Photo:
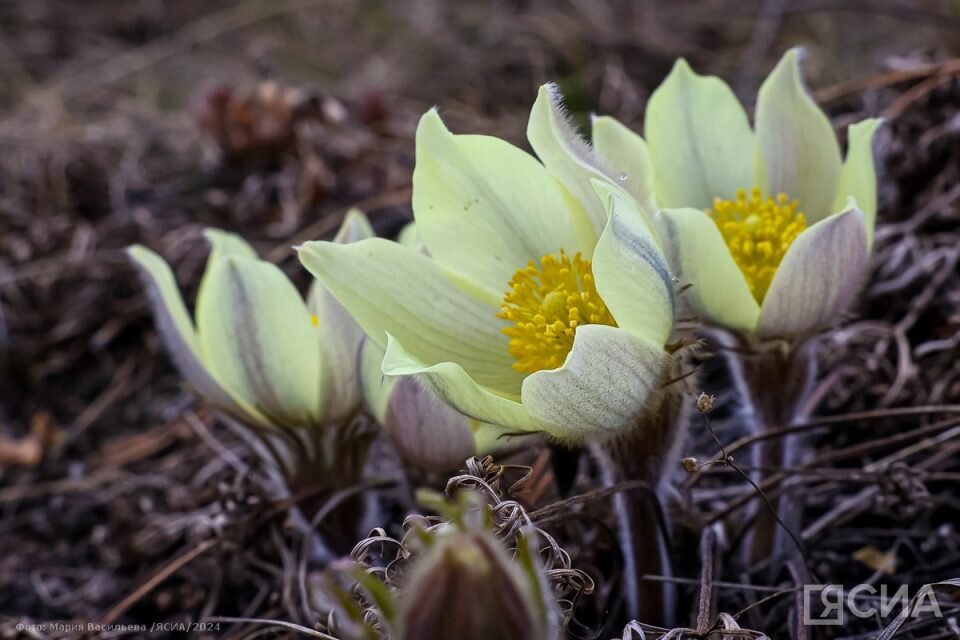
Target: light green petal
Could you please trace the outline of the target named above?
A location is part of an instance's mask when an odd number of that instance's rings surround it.
[[[832,208],[835,212],[843,210],[849,197],[853,197],[859,209],[863,212],[868,232],[868,239],[872,245],[876,217],[877,203],[877,179],[874,161],[873,138],[876,131],[882,123],[882,119],[872,118],[851,125],[848,130],[848,149],[846,159],[841,169],[837,192]]]
[[[747,282],[728,249],[719,230],[713,220],[704,212],[694,209],[672,209],[663,211],[675,274],[680,288],[690,286],[685,295],[703,322],[736,330],[751,331],[756,325],[759,315],[759,306],[751,293]]]
[[[822,220],[806,230],[791,244],[778,269],[763,302],[757,331],[759,335],[786,337],[806,334],[828,326],[850,305],[862,284],[869,259],[869,253],[864,215],[856,209],[851,198],[846,211]]]
[[[479,384],[458,364],[451,362],[443,362],[431,365],[413,356],[398,340],[390,334],[382,367],[384,374],[392,376],[416,376],[431,386],[442,399],[465,415],[479,421],[501,426],[509,430],[524,431],[542,431],[547,426],[531,418],[519,401],[495,393]]]
[[[158,332],[168,352],[181,374],[199,393],[218,406],[236,415],[249,414],[258,421],[263,420],[253,408],[234,399],[216,380],[214,376],[205,366],[194,326],[178,289],[172,272],[169,267],[157,254],[137,244],[127,249],[127,253],[137,268],[151,306]]]
[[[367,216],[360,210],[356,208],[351,208],[346,214],[337,233],[333,239],[333,242],[344,244],[350,243],[369,238],[376,237],[376,233],[371,224]]]
[[[830,122],[802,85],[797,49],[792,49],[786,53],[760,89],[756,111],[756,125],[758,142],[767,182],[767,192],[772,195],[783,193],[799,201],[799,207],[810,222],[815,222],[830,214],[837,190],[837,182],[841,164],[840,148]]]
[[[560,251],[592,253],[593,239],[578,236],[575,218],[580,214],[578,207],[534,157],[502,140],[490,136],[453,135],[446,128],[434,109],[421,118],[416,137],[416,164],[413,177],[413,208],[418,230],[431,256],[445,268],[502,295],[514,273],[532,260],[537,261],[545,254],[555,254]]]
[[[609,204],[610,212],[609,220],[595,250],[592,268],[598,292],[616,320],[618,326],[632,332],[653,344],[663,345],[668,340],[673,328],[674,308],[673,281],[665,258],[635,201],[631,197],[604,183],[596,182],[597,193]]]
[[[224,386],[281,425],[306,425],[316,422],[320,414],[321,367],[319,333],[313,325],[308,311],[296,288],[277,267],[269,263],[245,257],[229,256],[215,261],[209,271],[206,285],[197,302],[198,335],[205,360]]]
[[[647,105],[644,132],[654,169],[656,200],[664,208],[692,207],[702,209],[711,207],[715,197],[733,199],[737,189],[753,187],[755,165],[754,138],[744,109],[728,86],[717,77],[697,75],[682,58],[674,66],[668,77],[654,92]]]
[[[648,215],[655,214],[657,207],[654,191],[654,170],[647,145],[643,138],[612,117],[601,116],[592,118],[592,139],[595,151],[611,168],[619,181],[619,185],[631,195]]]
[[[308,310],[315,317],[321,350],[320,365],[322,369],[320,379],[321,407],[325,418],[332,420],[344,418],[354,411],[361,401],[361,393],[357,363],[358,353],[365,333],[333,295],[315,280],[311,286],[307,301]]]
[[[545,444],[546,436],[540,433],[525,435],[517,435],[512,431],[499,426],[473,420],[473,435],[475,455],[481,456],[496,454],[503,454],[519,450],[541,446]]]
[[[426,254],[427,250],[422,238],[420,235],[415,222],[410,222],[402,228],[397,238],[398,243],[415,251]]]
[[[508,338],[500,331],[505,323],[497,318],[499,298],[482,301],[462,288],[433,260],[396,243],[380,239],[371,239],[348,245],[319,242],[308,243],[299,249],[300,258],[305,267],[326,286],[374,341],[385,347],[386,333],[394,334],[412,354],[422,361],[431,364],[449,361],[458,363],[483,385],[509,392],[519,390],[521,375],[512,369],[514,359],[507,350]]]
[[[583,325],[577,329],[573,348],[561,368],[533,373],[523,382],[522,401],[532,418],[549,425],[543,429],[554,437],[570,442],[610,438],[635,425],[650,394],[658,388],[661,370],[667,355],[661,346],[653,344],[622,329],[603,325]]]
[[[593,179],[613,180],[612,173],[601,164],[601,160],[586,141],[581,137],[569,120],[562,103],[562,97],[556,85],[548,84],[540,87],[537,98],[532,108],[527,129],[528,140],[537,155],[546,167],[583,206],[591,229],[590,235],[594,238],[598,237],[606,223],[606,208],[597,198],[591,184]]]

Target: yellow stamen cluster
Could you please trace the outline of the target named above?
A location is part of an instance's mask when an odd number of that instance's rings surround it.
[[[598,293],[593,279],[591,262],[578,253],[571,259],[562,249],[559,254],[547,254],[540,259],[540,268],[532,261],[515,273],[503,298],[502,311],[496,317],[513,322],[515,326],[505,327],[503,331],[510,339],[507,350],[518,360],[512,366],[517,371],[528,373],[560,367],[573,346],[576,327],[586,324],[617,325]]]
[[[752,294],[758,302],[762,302],[769,288],[778,267],[791,244],[807,226],[804,214],[797,211],[798,202],[781,193],[775,198],[771,196],[763,199],[761,189],[753,188],[749,194],[743,189],[738,190],[735,201],[715,198],[713,208],[706,211],[715,221],[736,263],[747,280]]]

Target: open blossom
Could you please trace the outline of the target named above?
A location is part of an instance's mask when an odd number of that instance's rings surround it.
[[[155,252],[138,245],[128,250],[148,292],[154,316],[164,344],[184,378],[212,404],[252,426],[279,428],[312,426],[343,418],[356,409],[361,400],[356,361],[362,333],[347,313],[325,289],[315,283],[305,301],[280,268],[258,258],[253,248],[235,234],[210,229],[205,232],[211,251],[197,297],[194,319],[190,317],[169,266]],[[364,214],[351,210],[333,242],[348,243],[374,235]]]
[[[645,141],[611,118],[597,118],[594,123],[594,145],[612,166],[632,177],[624,185],[646,208],[661,210],[662,233],[666,236],[674,269],[681,284],[689,284],[692,304],[703,320],[711,324],[764,337],[794,337],[816,331],[838,318],[856,295],[868,261],[878,201],[871,141],[880,121],[872,118],[850,126],[845,161],[830,123],[802,86],[797,50],[788,51],[761,87],[753,127],[730,88],[718,78],[696,75],[682,59],[650,99],[645,118]]]
[[[428,255],[387,240],[372,239],[349,245],[313,241],[300,248],[300,260],[345,306],[373,342],[385,350],[381,371],[388,376],[416,376],[467,417],[517,431],[544,431],[564,440],[613,435],[636,421],[649,395],[657,388],[667,354],[665,347],[673,326],[673,283],[657,240],[642,211],[597,164],[589,147],[569,128],[551,87],[543,87],[533,108],[527,135],[540,160],[501,140],[488,136],[451,134],[434,109],[424,115],[417,129],[413,205],[417,229]]]

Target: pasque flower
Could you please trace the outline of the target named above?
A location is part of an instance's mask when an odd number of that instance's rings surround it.
[[[662,231],[669,241],[674,269],[681,284],[690,284],[689,299],[703,320],[713,325],[762,337],[793,337],[811,333],[830,323],[848,306],[862,281],[872,240],[876,210],[876,182],[871,143],[880,120],[869,119],[850,126],[845,161],[829,121],[802,85],[796,49],[786,54],[760,88],[753,127],[732,91],[721,79],[696,75],[684,60],[679,60],[666,80],[651,96],[645,119],[645,141],[609,117],[594,121],[594,145],[609,163],[632,178],[624,184],[645,205],[662,210]]]
[[[673,283],[656,237],[643,213],[566,122],[552,87],[542,87],[528,124],[528,139],[542,162],[502,140],[487,136],[451,134],[433,109],[423,116],[417,129],[413,206],[418,231],[428,255],[396,243],[374,238],[349,245],[312,241],[299,249],[301,261],[345,306],[374,343],[386,350],[381,369],[387,376],[416,376],[467,417],[515,430],[544,431],[568,442],[613,435],[636,421],[648,396],[658,385],[673,324]]]
[[[503,433],[502,429],[467,416],[444,402],[432,387],[416,376],[387,376],[381,371],[385,350],[371,340],[365,339],[361,348],[360,375],[364,398],[368,409],[379,424],[383,426],[401,457],[410,464],[424,469],[449,470],[459,468],[468,457],[498,453],[528,444],[539,436],[510,436]],[[426,250],[413,222],[408,223],[396,238],[399,243],[422,253]]]
[[[138,245],[127,250],[141,274],[163,342],[184,378],[208,401],[247,425],[271,430],[316,426],[346,417],[357,408],[361,400],[356,364],[357,353],[363,334],[343,308],[324,288],[315,283],[305,300],[279,267],[258,258],[253,248],[237,235],[211,229],[204,232],[212,248],[198,292],[194,321],[189,314],[168,265],[155,252]],[[334,242],[345,243],[374,235],[367,219],[358,211],[349,212]]]

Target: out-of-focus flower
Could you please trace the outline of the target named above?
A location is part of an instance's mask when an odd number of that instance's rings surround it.
[[[279,267],[258,258],[254,250],[237,235],[211,229],[204,232],[212,247],[198,293],[194,319],[189,315],[169,266],[154,252],[139,245],[128,250],[148,293],[158,330],[168,351],[184,378],[208,401],[249,426],[269,429],[317,426],[346,417],[357,408],[361,400],[356,361],[363,334],[335,299],[316,282],[305,301]],[[349,243],[375,234],[362,212],[350,211],[333,242]]]
[[[797,50],[790,50],[759,89],[754,128],[730,88],[718,78],[696,75],[683,59],[677,62],[667,80],[653,93],[646,111],[645,141],[609,117],[594,121],[594,143],[599,154],[630,178],[623,185],[645,206],[662,209],[662,232],[668,237],[672,262],[680,282],[692,285],[689,294],[695,310],[710,324],[763,337],[798,337],[825,327],[847,308],[858,290],[868,261],[876,214],[876,182],[871,143],[880,120],[869,119],[850,126],[847,156],[844,161],[831,125],[802,85]]]
[[[386,351],[381,368],[387,376],[416,376],[465,416],[511,430],[542,431],[567,441],[612,437],[635,424],[649,395],[656,390],[668,355],[665,346],[673,327],[673,284],[663,253],[644,213],[600,164],[566,121],[553,87],[542,87],[527,126],[529,140],[543,163],[504,141],[488,136],[451,134],[433,109],[423,116],[417,130],[413,204],[418,233],[429,256],[397,243],[373,239],[347,246],[321,242],[308,243],[300,249],[301,261],[347,308],[374,343]]]

